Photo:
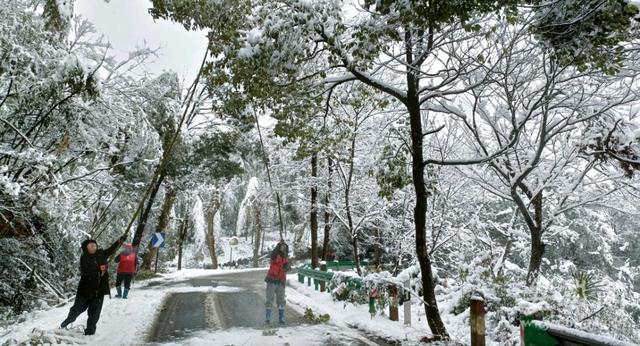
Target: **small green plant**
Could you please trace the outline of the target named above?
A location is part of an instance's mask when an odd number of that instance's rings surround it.
[[[305,322],[312,324],[316,324],[325,323],[329,321],[330,319],[330,315],[328,314],[319,314],[316,316],[311,308],[306,308],[303,317],[302,317]]]
[[[516,304],[516,299],[512,296],[510,296],[506,286],[504,285],[498,285],[500,286],[496,286],[495,291],[497,297],[500,298],[500,304],[501,306],[510,307],[514,307]]]
[[[277,330],[275,329],[266,329],[262,331],[262,335],[265,336],[273,336],[277,334]]]
[[[349,285],[345,282],[336,283],[332,281],[330,285],[331,291],[332,296],[334,300],[347,302],[355,305],[364,304],[368,304],[368,297],[365,291],[359,288]]]
[[[452,313],[455,315],[461,314],[469,308],[471,300],[472,295],[473,297],[473,292],[469,291],[462,295],[458,302],[453,308]]]
[[[594,300],[602,286],[602,283],[597,279],[593,273],[582,271],[575,271],[572,275],[574,280],[575,288],[574,292],[578,298],[586,300]]]
[[[469,276],[469,272],[468,268],[461,268],[459,272],[459,277],[460,281],[466,281],[467,277]]]

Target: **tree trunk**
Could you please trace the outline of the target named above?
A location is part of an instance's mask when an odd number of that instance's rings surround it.
[[[311,189],[311,206],[310,217],[311,239],[311,264],[312,268],[318,268],[319,265],[318,260],[318,250],[317,252],[318,244],[318,207],[317,202],[318,196],[316,179],[317,181],[317,170],[318,166],[317,161],[317,155],[318,154],[314,153],[311,158],[311,174],[313,181]]]
[[[167,188],[167,192],[165,193],[165,197],[162,208],[157,227],[156,229],[160,231],[166,230],[169,224],[170,217],[170,213],[174,203],[175,199],[175,192],[172,188]],[[150,241],[147,246],[146,252],[142,256],[142,260],[141,269],[146,270],[151,270],[151,264],[156,255],[157,249],[153,247]],[[144,225],[141,217],[141,221],[139,222],[138,227],[142,227],[144,230]]]
[[[182,222],[181,224],[178,241],[178,270],[182,269],[183,247],[185,242],[188,228],[188,219],[185,218]]]
[[[428,193],[425,186],[424,171],[425,167],[423,153],[423,130],[419,96],[418,95],[419,85],[418,80],[413,71],[409,70],[407,74],[407,100],[406,105],[410,118],[412,161],[412,175],[416,198],[416,202],[414,210],[414,218],[416,237],[416,252],[422,275],[423,296],[425,303],[425,310],[428,324],[436,339],[449,339],[448,333],[439,313],[435,291],[435,286],[430,257],[427,246],[426,231],[426,218]],[[408,63],[413,64],[410,32],[405,39]]]
[[[262,237],[262,233],[261,215],[260,206],[257,202],[254,202],[255,224],[255,237],[253,253],[253,265],[254,269],[259,267],[260,247],[260,240]]]
[[[358,239],[357,235],[353,235],[352,238],[352,247],[354,255],[354,259],[356,270],[358,274],[358,275],[362,275],[362,271],[360,265],[359,253],[358,246]]]
[[[157,180],[155,185],[152,190],[142,215],[141,214],[140,220],[135,232],[132,244],[133,248],[136,249],[139,247],[150,213],[158,191],[164,180],[165,176],[164,172],[161,172]]]
[[[156,230],[160,231],[164,231],[168,233],[170,217],[173,206],[175,200],[176,192],[171,188],[167,186],[167,189],[161,212]]]
[[[358,275],[362,275],[360,264],[358,246],[358,235],[359,229],[355,228],[354,227],[352,212],[350,205],[350,190],[353,178],[355,159],[355,153],[357,134],[358,121],[357,116],[354,125],[353,133],[352,133],[349,151],[349,168],[348,175],[345,179],[345,190],[344,194],[345,202],[345,210],[347,215],[348,229],[351,235],[355,266]]]
[[[330,233],[332,226],[330,219],[331,215],[330,209],[329,207],[331,190],[332,186],[332,165],[333,165],[331,157],[328,157],[328,184],[327,191],[325,195],[324,220],[324,231],[323,248],[322,259],[326,261],[329,250]]]
[[[207,211],[207,232],[206,236],[207,244],[211,258],[212,262],[212,268],[217,270],[218,266],[218,261],[216,247],[216,235],[215,222],[215,217],[219,210],[221,202],[218,194],[214,193],[211,200],[210,205]]]
[[[262,233],[261,231],[262,234],[260,246],[260,252],[263,253],[264,253],[265,237],[265,233],[267,233],[263,231]]]
[[[146,271],[151,270],[151,265],[156,254],[157,249],[153,247],[151,241],[149,241],[146,252],[142,255],[142,260],[141,269]]]
[[[544,249],[545,245],[542,241],[543,227],[542,228],[543,219],[542,210],[543,194],[541,190],[531,201],[534,207],[534,211],[535,223],[534,227],[530,227],[531,243],[531,250],[530,259],[526,281],[527,286],[533,286],[537,280],[540,270],[544,253]]]
[[[374,252],[375,256],[373,265],[374,264],[376,268],[381,267],[382,247],[381,245],[382,239],[380,236],[380,229],[376,227],[376,242],[374,245]]]

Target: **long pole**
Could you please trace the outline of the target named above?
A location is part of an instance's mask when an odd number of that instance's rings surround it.
[[[156,253],[155,268],[154,273],[157,273],[158,267],[158,261],[160,249],[159,247],[157,248],[156,249]]]
[[[154,173],[153,179],[147,188],[145,193],[138,205],[132,217],[129,222],[125,231],[125,235],[128,235],[135,220],[142,210],[146,200],[151,193],[156,182],[167,163],[176,142],[181,132],[182,126],[188,116],[189,110],[199,81],[205,66],[207,57],[210,50],[207,48],[199,71],[193,83],[187,93],[185,108],[175,132],[166,153],[163,157],[159,165]]]
[[[270,188],[273,192],[273,187],[269,165],[269,161],[264,144],[258,119],[257,114],[253,113],[256,124],[256,126],[259,136],[260,143],[263,154],[263,158],[267,173],[267,176]],[[279,191],[275,190],[278,211],[279,221],[280,240],[284,240],[284,236],[286,236],[286,233],[284,229],[281,202]]]

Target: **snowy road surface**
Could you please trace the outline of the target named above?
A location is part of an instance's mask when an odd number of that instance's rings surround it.
[[[338,303],[323,300],[331,297],[311,291],[308,296],[297,291],[292,287],[287,288],[288,304],[286,313],[287,325],[273,330],[263,330],[264,308],[265,269],[228,271],[190,270],[166,274],[161,278],[144,283],[135,282],[128,300],[106,298],[95,336],[83,336],[81,331],[86,323],[86,313],[70,326],[70,331],[61,332],[56,329],[68,312],[72,301],[62,306],[26,314],[14,323],[0,328],[0,345],[26,345],[35,338],[39,341],[48,340],[53,344],[76,345],[82,344],[99,345],[261,345],[392,345],[359,329],[349,328],[343,317],[345,311]],[[315,310],[324,307],[330,309],[331,319],[329,323],[313,325],[302,323],[301,314],[308,305]],[[388,329],[391,325],[385,324],[381,318],[379,328]],[[356,319],[368,321],[368,317]]]
[[[353,330],[344,330],[330,324],[320,325],[304,325],[300,312],[291,305],[287,305],[286,316],[287,324],[276,329],[264,332],[264,282],[265,270],[259,271],[248,271],[192,278],[181,282],[171,282],[151,284],[156,287],[188,284],[197,290],[208,287],[209,291],[179,292],[170,294],[165,300],[163,307],[148,335],[147,341],[156,344],[174,344],[267,345],[388,345],[382,341],[364,336]]]

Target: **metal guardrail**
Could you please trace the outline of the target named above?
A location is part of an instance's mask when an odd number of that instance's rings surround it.
[[[600,336],[582,331],[539,321],[535,321],[528,317],[521,319],[521,346],[640,346],[635,344],[616,340],[609,337]],[[326,283],[331,281],[335,275],[335,271],[328,271],[329,268],[335,270],[355,268],[355,263],[351,261],[329,261],[321,263],[321,270],[313,269],[308,263],[298,267],[298,281],[303,284],[306,276],[308,287],[313,280],[315,290],[326,291]],[[471,315],[471,328],[472,346],[485,346],[484,303],[481,298],[472,298]],[[348,277],[346,283],[350,288],[359,289],[364,289],[363,279],[356,277]],[[390,319],[397,321],[397,299],[394,295],[395,304],[390,304]],[[411,324],[411,304],[405,304],[405,324]],[[369,309],[373,316],[373,298],[370,294]],[[404,285],[408,289],[409,281]]]
[[[323,261],[324,265],[325,263],[327,267],[327,269],[339,270],[346,269],[350,269],[352,270],[356,268],[356,263],[355,261],[347,260],[337,260],[333,261]],[[370,265],[368,260],[363,260],[361,261],[360,262],[361,266],[366,266]]]
[[[340,269],[355,269],[355,262],[351,261],[327,261],[321,263],[320,270],[313,269],[309,263],[297,267],[298,281],[304,285],[305,277],[307,278],[307,285],[311,287],[311,282],[313,281],[315,289],[323,292],[327,291],[326,283],[331,282]],[[364,280],[360,277],[346,276],[344,281],[349,289],[358,291],[367,294],[369,298],[369,312],[373,318],[376,312],[375,306],[375,302],[379,294],[375,288],[370,290],[369,292],[365,292]],[[389,287],[390,304],[389,305],[389,318],[393,321],[399,321],[398,306],[399,301],[398,292],[398,287],[394,286]],[[411,325],[411,303],[404,304],[405,312],[405,325]],[[407,290],[411,286],[408,280],[403,285]],[[361,265],[368,265],[368,261],[362,261]],[[327,271],[331,269],[336,271]]]
[[[304,278],[307,277],[307,285],[311,286],[312,279],[313,281],[315,290],[325,291],[326,283],[332,281],[334,273],[327,270],[330,269],[334,270],[347,269],[355,269],[355,261],[327,261],[321,264],[321,269],[318,270],[311,268],[310,264],[305,264],[297,269],[299,283],[304,283]],[[352,288],[359,289],[363,288],[365,286],[361,278],[350,278],[347,279],[347,286]],[[369,263],[364,261],[360,263],[366,265]]]

